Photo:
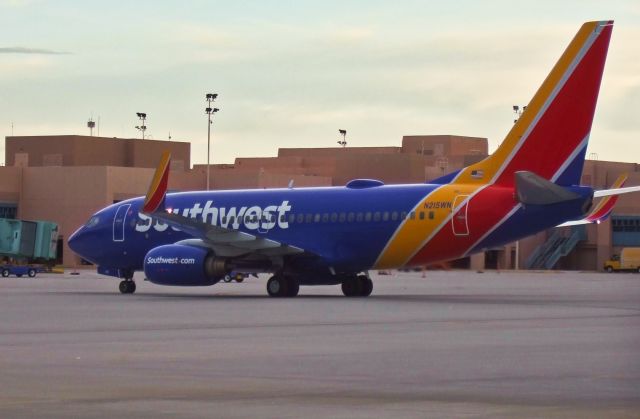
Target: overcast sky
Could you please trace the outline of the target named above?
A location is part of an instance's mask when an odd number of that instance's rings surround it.
[[[100,123],[100,136],[136,137],[137,112],[146,112],[149,137],[192,142],[192,163],[206,162],[206,121],[204,96],[206,92],[219,93],[212,138],[212,162],[229,164],[237,156],[275,156],[279,147],[332,147],[339,139],[338,128],[347,129],[348,146],[399,146],[402,135],[451,134],[488,137],[491,152],[503,138],[513,122],[512,105],[527,103],[584,20],[616,20],[588,152],[597,154],[599,159],[640,162],[640,1],[632,1],[390,1],[265,1],[72,1],[0,0],[0,136],[14,135],[89,134],[86,124],[89,116]],[[0,161],[4,161],[4,142],[0,148]]]

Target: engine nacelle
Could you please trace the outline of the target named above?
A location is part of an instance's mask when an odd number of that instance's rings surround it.
[[[227,268],[227,260],[215,257],[208,249],[182,245],[173,244],[160,246],[152,249],[146,254],[144,262],[144,271],[147,278],[150,282],[161,285],[188,286],[207,286],[215,284],[231,270]]]

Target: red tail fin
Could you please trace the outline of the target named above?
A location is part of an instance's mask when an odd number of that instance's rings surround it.
[[[513,185],[515,171],[530,171],[548,180],[562,185],[579,184],[585,154],[594,114],[613,24],[612,21],[585,22],[530,102],[524,112],[495,153],[484,160],[461,171],[454,183],[497,183],[509,186]]]

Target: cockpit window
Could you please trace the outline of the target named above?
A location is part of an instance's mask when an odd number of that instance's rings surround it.
[[[90,218],[85,225],[85,226],[90,228],[96,226],[99,222],[100,221],[98,216],[94,216]]]

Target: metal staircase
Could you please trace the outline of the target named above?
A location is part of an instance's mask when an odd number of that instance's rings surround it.
[[[576,246],[581,241],[586,240],[587,236],[585,225],[572,226],[571,229],[556,229],[546,242],[536,248],[536,249],[527,260],[526,265],[527,269],[552,269],[561,258],[569,254]]]

